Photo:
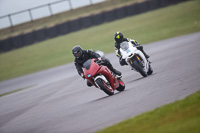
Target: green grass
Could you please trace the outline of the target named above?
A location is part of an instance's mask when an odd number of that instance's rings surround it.
[[[152,111],[144,113],[140,115],[117,124],[97,132],[98,133],[199,133],[200,131],[200,125],[199,127],[200,119],[200,91],[198,91],[198,92],[189,96],[183,100],[177,101],[173,103],[160,107]]]
[[[13,93],[23,90],[24,89],[19,89],[9,92],[1,94],[0,93],[0,97],[2,97],[10,94]]]
[[[9,52],[0,54],[0,81],[5,80],[26,74],[35,72],[49,68],[61,65],[68,63],[73,62],[74,58],[72,55],[71,50],[74,45],[81,45],[85,49],[103,50],[105,53],[114,52],[114,34],[116,31],[120,31],[124,33],[125,37],[136,39],[139,43],[143,44],[177,36],[196,32],[200,31],[200,0],[195,1],[189,1],[168,7],[146,13],[134,16],[97,26],[96,26],[76,32],[45,41],[26,47]]]
[[[16,92],[30,88],[36,85],[31,85],[33,86],[29,86],[24,88],[17,89],[13,91],[8,92],[1,94],[0,93],[0,97],[2,97]]]

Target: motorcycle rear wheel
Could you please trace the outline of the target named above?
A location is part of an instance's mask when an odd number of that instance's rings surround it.
[[[111,84],[108,84],[103,80],[99,78],[99,79],[96,80],[96,82],[101,89],[108,95],[110,96],[114,94],[114,92],[111,86],[109,85]]]

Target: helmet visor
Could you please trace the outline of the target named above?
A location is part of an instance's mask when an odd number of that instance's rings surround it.
[[[77,58],[81,57],[82,53],[81,51],[78,51],[73,53],[75,57],[79,57]]]

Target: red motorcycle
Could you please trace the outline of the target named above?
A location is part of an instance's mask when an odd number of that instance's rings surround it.
[[[114,94],[114,90],[120,91],[120,92],[124,90],[125,89],[125,85],[123,81],[120,79],[116,78],[108,68],[109,67],[101,65],[102,63],[103,62],[95,59],[88,59],[83,65],[83,69],[85,78],[92,84],[96,87],[101,89],[102,90],[107,94],[110,96]]]

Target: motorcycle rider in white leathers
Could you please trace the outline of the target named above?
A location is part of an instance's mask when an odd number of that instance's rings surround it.
[[[124,59],[122,59],[122,57],[119,48],[120,50],[120,44],[125,41],[127,42],[131,42],[133,45],[135,47],[143,53],[147,60],[148,60],[149,56],[149,55],[146,54],[143,49],[143,46],[142,46],[135,40],[127,38],[124,38],[123,34],[121,32],[117,32],[117,34],[116,32],[114,36],[115,42],[115,48],[116,56],[119,57],[119,61],[121,66],[126,65],[128,65]]]

